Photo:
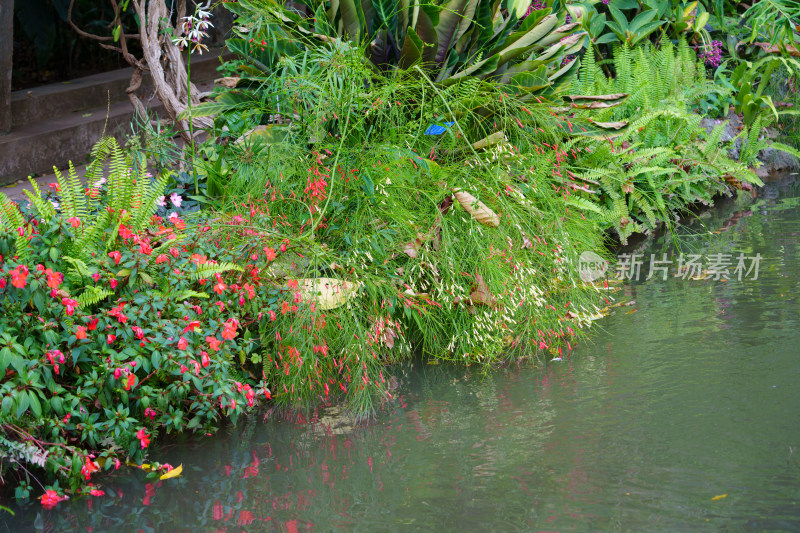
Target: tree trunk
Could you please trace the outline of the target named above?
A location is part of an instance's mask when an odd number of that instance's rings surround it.
[[[140,38],[145,62],[149,70],[157,96],[164,106],[171,119],[180,127],[180,134],[187,142],[191,141],[189,121],[178,117],[189,108],[189,96],[188,77],[181,52],[168,36],[161,32],[163,20],[169,20],[170,13],[163,0],[133,0],[132,2],[140,21]],[[193,126],[198,129],[211,127],[212,120],[207,117],[193,119]],[[199,105],[198,90],[191,83],[191,105]],[[180,2],[178,10],[179,21],[185,11],[185,2]]]

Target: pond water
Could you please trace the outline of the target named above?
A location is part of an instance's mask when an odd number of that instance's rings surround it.
[[[614,296],[625,303],[600,322],[591,339],[566,357],[543,368],[503,370],[483,376],[474,369],[421,365],[398,368],[401,399],[370,426],[327,428],[276,420],[253,421],[227,433],[162,449],[162,459],[185,468],[181,478],[152,484],[131,469],[105,481],[106,497],[62,503],[56,511],[44,512],[37,503],[21,509],[0,531],[46,530],[51,531],[396,531],[800,531],[800,196],[798,184],[768,186],[754,203],[729,202],[680,229],[676,235],[657,238],[639,252],[677,260],[679,253],[762,255],[757,278],[723,281],[669,278],[627,283]]]

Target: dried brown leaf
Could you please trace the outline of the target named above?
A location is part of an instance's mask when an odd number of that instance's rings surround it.
[[[239,77],[223,77],[214,80],[214,83],[227,88],[235,88],[241,78]]]
[[[500,217],[483,203],[479,201],[472,195],[460,189],[455,189],[454,194],[455,198],[468,213],[476,220],[480,223],[490,227],[498,227],[500,222]]]

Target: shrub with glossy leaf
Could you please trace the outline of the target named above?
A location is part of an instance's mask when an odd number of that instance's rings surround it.
[[[366,56],[374,68],[388,70],[396,68],[407,69],[416,64],[421,65],[433,80],[447,84],[469,77],[501,81],[522,92],[549,93],[568,83],[578,67],[577,59],[562,61],[566,56],[577,53],[584,48],[585,33],[579,31],[578,23],[565,23],[566,12],[552,12],[549,7],[530,12],[528,0],[516,0],[506,3],[483,0],[452,0],[440,3],[411,3],[388,0],[373,2],[336,2],[330,5],[317,1],[307,2],[298,9],[269,0],[244,0],[226,5],[237,15],[237,37],[227,43],[232,52],[251,59],[246,69],[249,75],[264,78],[275,70],[283,57],[294,56],[312,48],[334,46],[337,41],[348,41],[357,46],[366,45]]]

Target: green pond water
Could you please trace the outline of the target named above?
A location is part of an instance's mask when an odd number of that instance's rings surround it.
[[[37,502],[16,511],[0,531],[286,531],[632,531],[800,531],[800,206],[800,186],[771,183],[754,202],[727,202],[669,236],[656,239],[637,252],[678,259],[677,242],[682,253],[762,255],[757,279],[723,281],[670,278],[627,283],[613,296],[632,305],[618,306],[573,353],[542,368],[506,369],[483,376],[477,370],[418,364],[397,368],[400,399],[369,426],[353,428],[339,418],[337,426],[257,419],[210,438],[196,438],[158,450],[156,459],[184,465],[182,478],[149,484],[140,473],[129,469],[103,481],[106,497],[65,502],[55,511],[43,511]],[[332,420],[331,411],[318,413],[323,422]]]

